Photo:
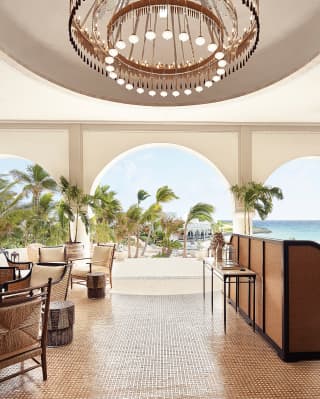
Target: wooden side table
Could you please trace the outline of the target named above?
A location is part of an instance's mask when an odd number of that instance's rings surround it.
[[[88,298],[104,298],[105,296],[106,277],[105,273],[99,272],[93,272],[87,274],[87,282]]]
[[[211,272],[211,313],[213,313],[213,276],[215,275],[223,281],[224,309],[224,331],[226,334],[226,320],[227,286],[230,290],[230,284],[235,284],[236,292],[236,310],[238,313],[239,307],[239,287],[242,282],[248,285],[248,319],[250,319],[250,307],[251,303],[250,298],[250,289],[252,285],[253,291],[253,308],[252,327],[255,332],[255,293],[256,273],[251,270],[247,268],[242,267],[239,265],[234,265],[234,267],[230,267],[230,265],[226,265],[222,262],[215,263],[213,258],[205,258],[203,261],[203,297],[205,300],[205,274],[206,266]]]
[[[66,345],[72,342],[73,336],[74,312],[74,306],[73,302],[69,301],[54,301],[50,303],[48,323],[48,340],[47,345],[53,347],[57,346]]]

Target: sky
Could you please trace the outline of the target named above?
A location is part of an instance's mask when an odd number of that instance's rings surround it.
[[[102,184],[108,184],[113,190],[117,192],[124,209],[137,202],[137,193],[141,188],[149,193],[150,197],[143,202],[142,206],[146,207],[155,202],[155,195],[158,188],[165,185],[169,186],[179,198],[163,205],[164,212],[173,212],[178,217],[184,218],[192,206],[199,202],[204,202],[213,205],[216,210],[214,214],[214,219],[232,219],[232,200],[226,179],[221,174],[212,164],[189,151],[172,146],[156,146],[141,147],[127,153],[111,165],[106,171],[101,181]]]
[[[280,201],[274,201],[274,208],[272,213],[267,219],[287,220],[291,219],[296,220],[308,219],[309,220],[313,219],[320,220],[320,157],[306,157],[293,160],[286,163],[272,173],[272,175],[264,182],[268,185],[277,186],[283,190],[284,200]]]
[[[113,161],[106,169],[101,180],[101,184],[107,184],[115,191],[125,210],[137,201],[137,191],[144,188],[151,196],[141,204],[145,208],[155,201],[156,190],[163,185],[167,185],[175,192],[179,199],[163,205],[164,212],[173,212],[177,217],[185,218],[190,208],[198,202],[205,202],[215,206],[214,220],[232,220],[232,199],[227,182],[217,168],[204,158],[193,152],[178,147],[166,145],[158,146],[146,146],[127,152]],[[320,200],[320,157],[310,157],[308,158],[301,158],[285,163],[268,178],[264,184],[281,187],[285,199],[281,201],[274,200],[274,209],[267,219],[287,220],[320,219],[320,212],[319,208]],[[0,173],[5,173],[14,168],[24,170],[31,162],[23,159],[2,157],[0,161]]]

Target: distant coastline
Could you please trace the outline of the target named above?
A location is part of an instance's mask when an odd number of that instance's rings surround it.
[[[259,227],[253,226],[253,234],[268,234],[273,233],[271,232],[273,231],[268,228],[263,227]]]
[[[286,239],[309,240],[317,242],[320,242],[320,220],[253,220],[253,235],[258,235],[256,236],[262,237],[280,239]],[[230,228],[232,228],[232,222],[225,220],[222,225],[227,227],[222,230],[226,232],[230,232]]]
[[[253,221],[254,234],[258,234],[260,237],[264,235],[269,238],[286,239],[309,240],[317,242],[320,242],[320,220],[263,220],[265,221],[257,220]],[[255,229],[265,229],[265,231],[255,232]]]

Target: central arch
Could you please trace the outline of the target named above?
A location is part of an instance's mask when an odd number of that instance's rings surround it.
[[[122,159],[126,157],[130,154],[137,152],[142,149],[155,148],[175,148],[175,149],[187,152],[198,158],[202,161],[208,164],[213,170],[216,173],[221,177],[225,184],[229,186],[231,184],[226,177],[218,167],[211,161],[203,155],[195,150],[188,147],[176,144],[170,143],[149,143],[147,144],[139,145],[132,148],[123,152],[117,156],[104,166],[104,167],[95,178],[91,186],[90,190],[90,194],[93,194],[100,181],[102,176],[118,162]]]
[[[221,220],[232,220],[234,204],[229,188],[230,184],[218,167],[201,154],[189,148],[180,145],[164,143],[153,143],[134,147],[117,156],[103,167],[94,180],[89,192],[93,194],[99,183],[110,185],[111,190],[117,193],[122,204],[126,209],[136,202],[136,195],[139,190],[145,189],[151,197],[145,201],[143,205],[151,205],[151,200],[160,186],[168,185],[180,199],[172,202],[165,207],[173,215],[175,211],[181,218],[185,218],[190,208],[198,202],[206,202],[215,206],[214,218]],[[179,204],[178,211],[172,208],[173,204]],[[127,193],[124,199],[123,190]]]

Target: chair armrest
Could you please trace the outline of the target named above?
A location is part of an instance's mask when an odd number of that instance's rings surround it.
[[[43,266],[66,266],[67,264],[67,262],[56,262],[52,261],[54,262],[37,262],[36,265]]]
[[[91,257],[87,257],[83,258],[70,258],[69,260],[70,262],[80,260],[84,260],[91,259]]]
[[[14,286],[14,289],[26,288],[30,286],[30,282],[31,276],[32,271],[30,271],[25,277],[18,279],[7,281],[2,284],[2,286],[4,289],[4,291],[9,291],[10,287],[10,286]]]
[[[30,268],[31,270],[33,263],[30,261],[22,261],[16,262],[9,260],[7,260],[8,264],[12,264],[14,267],[18,267],[18,269],[20,265],[23,266],[27,266],[29,270]]]
[[[90,262],[85,263],[89,265],[89,273],[93,272],[92,271],[92,263]]]
[[[104,266],[106,262],[104,261],[95,261],[93,262],[88,262],[88,264],[95,265],[99,266],[100,265]]]

